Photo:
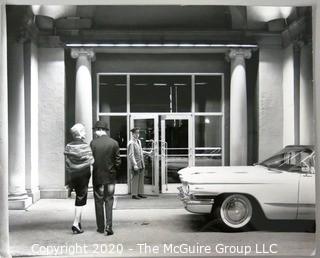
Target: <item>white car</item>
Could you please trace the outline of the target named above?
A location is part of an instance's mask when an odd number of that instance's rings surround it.
[[[314,161],[315,155],[313,146],[288,146],[270,158],[253,166],[195,167],[188,167],[178,171],[182,185],[179,189],[179,196],[187,210],[194,213],[206,213],[211,214],[224,229],[235,230],[244,229],[258,219],[264,218],[278,220],[315,220],[315,174]]]

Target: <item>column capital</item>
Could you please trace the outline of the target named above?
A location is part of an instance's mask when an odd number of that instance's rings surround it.
[[[250,59],[252,55],[252,51],[249,49],[234,48],[234,49],[229,50],[226,55],[226,58],[229,60],[233,59],[240,56],[241,57],[246,59]]]
[[[71,57],[76,59],[80,57],[81,56],[86,56],[87,58],[92,60],[93,62],[95,59],[95,53],[93,49],[87,48],[72,48],[71,51]]]

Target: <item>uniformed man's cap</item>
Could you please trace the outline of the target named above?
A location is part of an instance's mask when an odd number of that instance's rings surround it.
[[[96,122],[94,128],[92,129],[100,129],[109,130],[107,123],[103,121],[100,120]]]
[[[140,128],[139,127],[135,127],[130,130],[133,134],[134,133],[140,130]]]

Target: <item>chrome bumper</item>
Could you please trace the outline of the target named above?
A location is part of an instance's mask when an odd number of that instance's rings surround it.
[[[211,211],[212,206],[214,202],[214,198],[204,198],[206,199],[201,198],[201,194],[197,195],[184,193],[182,185],[178,189],[179,193],[178,194],[178,198],[183,202],[185,209],[191,212],[198,213],[210,213]]]

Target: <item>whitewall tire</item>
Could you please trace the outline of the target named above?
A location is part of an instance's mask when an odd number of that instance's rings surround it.
[[[216,206],[214,211],[214,215],[218,220],[219,224],[225,229],[234,230],[234,231],[244,229],[249,225],[252,219],[253,215],[252,203],[245,195],[241,194],[231,194],[220,200],[218,205]]]

